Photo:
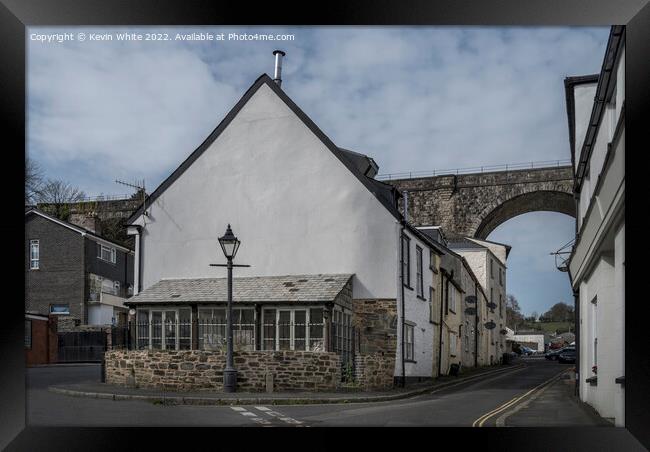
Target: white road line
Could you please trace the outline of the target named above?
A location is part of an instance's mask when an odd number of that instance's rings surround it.
[[[248,411],[245,408],[241,407],[239,407],[231,406],[231,409],[237,411],[241,412],[242,411]]]
[[[285,415],[281,413],[262,406],[263,407],[254,407],[257,409],[267,415],[277,418],[282,421],[286,423],[297,425],[303,424],[303,421],[299,421]]]

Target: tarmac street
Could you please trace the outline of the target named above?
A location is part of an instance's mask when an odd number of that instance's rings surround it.
[[[31,426],[217,426],[274,427],[371,426],[495,426],[499,418],[501,425],[524,425],[529,426],[564,425],[548,417],[548,409],[537,419],[535,409],[544,396],[542,389],[547,389],[560,382],[560,374],[572,366],[544,360],[522,360],[525,365],[475,379],[408,398],[380,402],[312,404],[284,404],[272,405],[252,402],[228,406],[204,405],[170,405],[165,403],[161,393],[161,401],[119,400],[99,398],[76,397],[47,390],[51,385],[92,383],[96,385],[100,380],[100,365],[56,366],[29,368],[27,380],[27,423]],[[548,389],[548,393],[554,397],[554,414],[571,410],[565,421],[582,425],[599,425],[598,420],[588,415],[571,397],[570,391],[560,392]],[[525,420],[517,420],[517,412],[507,419],[507,413],[535,396],[540,399],[518,412],[525,413]]]

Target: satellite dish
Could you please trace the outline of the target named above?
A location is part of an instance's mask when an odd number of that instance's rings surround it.
[[[497,326],[496,325],[493,321],[489,321],[484,324],[485,328],[489,330],[493,329]]]
[[[133,316],[134,315],[136,314],[136,310],[132,308],[129,310],[129,314]]]
[[[476,297],[475,295],[468,295],[470,296],[466,296],[465,299],[466,303],[472,303],[470,304],[476,303],[477,298]]]

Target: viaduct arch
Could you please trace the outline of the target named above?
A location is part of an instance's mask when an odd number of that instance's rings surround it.
[[[408,191],[408,217],[410,222],[417,226],[430,225],[440,225],[447,237],[454,238],[466,236],[484,239],[498,226],[509,219],[525,213],[536,211],[553,211],[576,217],[576,208],[573,193],[573,173],[571,165],[547,168],[537,168],[454,175],[446,175],[390,180],[384,180],[399,189],[403,193]]]

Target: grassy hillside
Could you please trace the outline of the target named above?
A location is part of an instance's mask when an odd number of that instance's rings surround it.
[[[555,333],[557,330],[557,333],[570,332],[574,332],[574,326],[573,322],[540,322],[532,323],[526,322],[520,329],[524,330],[524,329],[528,330],[529,329],[537,330],[549,333]]]

